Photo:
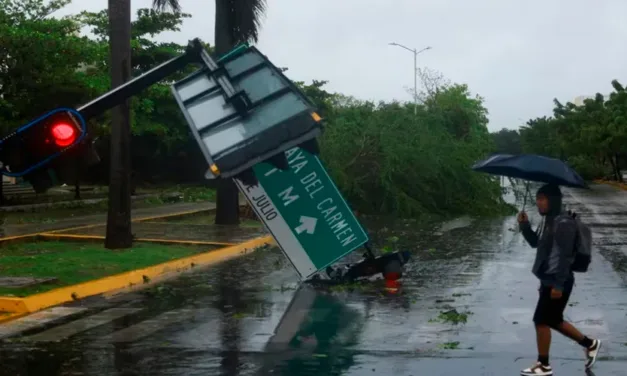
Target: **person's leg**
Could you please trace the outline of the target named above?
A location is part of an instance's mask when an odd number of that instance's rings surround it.
[[[553,300],[552,309],[555,315],[553,328],[565,336],[579,343],[586,337],[576,328],[568,322],[564,321],[563,314],[567,306],[573,287],[573,281],[566,283],[561,299]]]
[[[568,303],[574,284],[574,279],[565,284],[563,293],[561,299],[554,299],[551,301],[552,321],[552,327],[563,335],[571,339],[587,348],[592,345],[591,341],[585,336],[575,327],[570,323],[564,320],[563,315]]]
[[[540,324],[536,324],[537,345],[538,355],[538,361],[544,365],[549,365],[549,356],[551,341],[551,329],[548,325]]]
[[[547,309],[549,307],[547,298],[550,298],[550,289],[547,294],[546,287],[541,287],[539,299],[536,308],[533,319],[536,330],[538,357],[537,362],[532,366],[521,371],[521,375],[526,376],[542,375],[547,376],[553,375],[552,369],[549,363],[549,355],[551,340],[551,329],[548,323],[547,316],[549,312]]]
[[[599,340],[589,338],[583,334],[575,327],[570,323],[563,320],[563,313],[565,310],[573,287],[574,281],[571,280],[570,282],[566,284],[563,294],[561,298],[552,300],[551,305],[551,327],[580,345],[585,349],[586,357],[586,368],[590,368],[595,363],[601,344]]]
[[[586,337],[575,327],[571,323],[564,321],[555,328],[560,333],[576,342],[581,344],[581,343]],[[590,347],[589,346],[584,347]]]
[[[536,331],[536,335],[538,355],[538,361],[545,365],[549,366],[549,357],[551,341],[552,338],[550,325],[551,319],[551,311],[550,288],[541,285],[539,299],[534,316],[534,320]]]

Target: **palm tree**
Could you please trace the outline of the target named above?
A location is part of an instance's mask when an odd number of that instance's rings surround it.
[[[110,157],[109,203],[105,243],[105,247],[111,249],[131,248],[133,239],[131,231],[131,196],[130,175],[131,168],[130,151],[130,109],[129,102],[127,101],[112,110],[111,144]],[[108,0],[110,36],[111,82],[112,87],[118,87],[130,79],[131,25],[131,0]]]
[[[216,5],[215,22],[215,41],[214,50],[217,55],[225,54],[240,43],[249,42],[257,42],[261,25],[261,19],[266,9],[266,0],[215,0]],[[217,188],[216,211],[215,224],[239,225],[239,193],[232,179],[219,179]],[[180,11],[180,0],[153,0],[153,9]]]

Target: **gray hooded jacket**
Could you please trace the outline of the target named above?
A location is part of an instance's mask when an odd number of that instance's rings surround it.
[[[577,225],[574,219],[567,213],[561,212],[561,191],[558,197],[554,195],[549,197],[551,210],[545,217],[544,225],[539,232],[533,231],[529,222],[521,223],[520,228],[524,237],[530,246],[537,249],[532,271],[540,280],[543,285],[553,287],[563,292],[565,284],[575,279],[571,267],[574,260],[574,249],[577,231]]]

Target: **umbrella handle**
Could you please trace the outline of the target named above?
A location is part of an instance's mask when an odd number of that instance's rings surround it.
[[[529,193],[529,184],[531,184],[527,181],[525,185],[526,187],[523,203],[522,211],[524,211],[526,206],[527,198],[527,197]]]

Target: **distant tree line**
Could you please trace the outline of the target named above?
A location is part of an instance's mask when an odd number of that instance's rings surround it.
[[[615,79],[611,84],[614,90],[606,97],[597,93],[595,97],[587,99],[579,106],[569,102],[563,104],[555,98],[553,116],[531,119],[517,131],[504,129],[491,134],[495,144],[495,151],[505,153],[517,153],[522,152],[540,154],[565,160],[586,179],[607,178],[622,181],[621,169],[625,167],[627,160],[627,90]]]

